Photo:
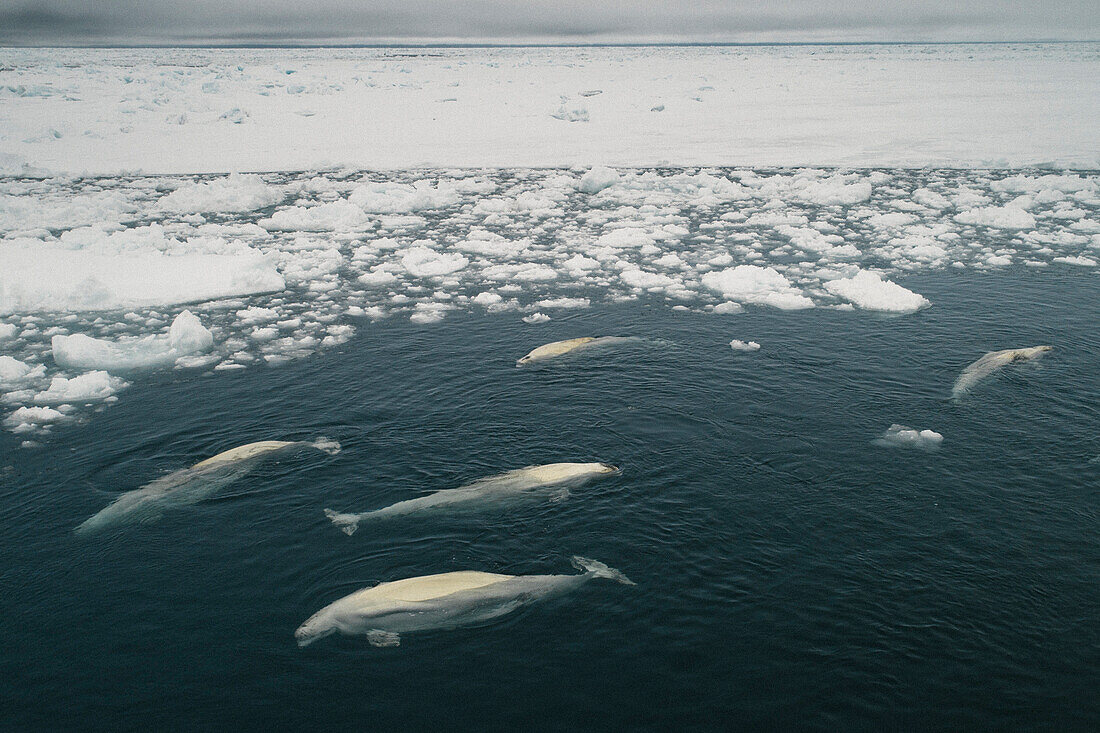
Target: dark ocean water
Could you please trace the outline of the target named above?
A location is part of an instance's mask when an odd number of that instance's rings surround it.
[[[1,724],[9,730],[317,730],[930,729],[1095,729],[1100,726],[1100,330],[1100,278],[1089,270],[1020,268],[989,274],[941,272],[897,279],[934,302],[933,308],[899,317],[821,309],[790,313],[760,307],[729,317],[676,312],[659,303],[601,304],[536,327],[508,315],[455,314],[434,325],[380,320],[337,349],[278,367],[211,375],[167,371],[136,382],[117,404],[85,424],[60,428],[40,449],[18,450],[19,437],[0,432],[0,607],[5,629],[0,661]],[[332,637],[298,650],[292,632],[314,611],[353,590],[385,580],[463,569],[513,573],[569,573],[572,554],[596,558],[628,574],[637,587],[599,581],[478,628],[405,634],[399,648],[375,649],[362,638]],[[272,460],[213,499],[168,514],[160,521],[83,540],[71,530],[122,492],[244,442],[335,437],[345,448],[335,457],[303,451]],[[568,501],[365,525],[351,538],[335,530],[320,510],[363,511],[509,469],[554,461],[609,461],[623,473],[576,489]],[[988,350],[1052,343],[1055,352],[992,376],[958,404],[948,399],[958,371]],[[583,335],[638,335],[646,340],[521,370],[514,360],[541,343]],[[892,422],[936,430],[945,438],[936,452],[873,445]],[[730,338],[759,341],[759,353],[733,352]]]

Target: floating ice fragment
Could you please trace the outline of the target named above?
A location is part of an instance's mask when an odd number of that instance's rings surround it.
[[[34,395],[33,402],[38,405],[50,405],[97,402],[110,398],[118,391],[126,387],[128,383],[121,379],[110,375],[105,371],[93,371],[71,378],[54,376],[48,389]]]
[[[735,339],[730,342],[731,348],[735,351],[757,351],[761,348],[760,344],[754,341],[744,341]]]
[[[886,447],[903,447],[932,450],[940,446],[943,440],[943,435],[930,429],[918,430],[897,424],[892,424],[883,435],[874,441],[875,445]]]
[[[583,193],[594,194],[615,184],[620,178],[619,174],[614,170],[605,166],[595,166],[585,173],[581,178],[577,185],[577,190]]]
[[[833,280],[824,283],[825,290],[849,301],[862,309],[901,313],[910,313],[929,306],[930,302],[922,296],[888,280],[883,280],[879,274],[868,270],[861,270],[851,277]]]
[[[468,258],[456,253],[441,253],[423,246],[416,246],[397,252],[401,257],[401,264],[413,277],[436,277],[456,272],[465,268],[469,263]]]
[[[727,298],[743,302],[768,305],[785,310],[802,309],[814,307],[813,301],[803,295],[801,291],[791,285],[787,278],[771,267],[762,267],[754,265],[738,265],[740,266],[719,271],[705,273],[701,279],[704,286],[719,292]]]
[[[15,433],[21,433],[41,430],[56,422],[64,420],[66,416],[62,411],[49,407],[24,407],[19,408],[4,419],[4,426]]]
[[[267,185],[258,175],[242,175],[235,173],[226,177],[203,182],[184,185],[163,197],[159,203],[160,209],[181,213],[224,212],[243,212],[252,211],[276,204],[283,198],[277,189]]]
[[[1016,206],[1008,205],[1000,207],[993,206],[972,208],[958,214],[954,217],[956,221],[965,224],[980,225],[993,228],[1008,229],[1031,229],[1035,227],[1036,223],[1035,217],[1027,211]]]
[[[548,322],[552,319],[550,317],[540,312],[536,312],[522,318],[522,321],[529,324],[538,324]]]
[[[38,240],[17,240],[0,248],[0,313],[35,311],[95,310],[191,302],[231,296],[281,291],[287,285],[273,263],[257,251],[242,245],[236,249],[240,254],[191,254],[167,255],[159,251],[134,251],[128,246],[110,252],[105,244],[92,250],[48,244]]]
[[[96,339],[83,334],[67,336],[54,336],[51,343],[54,361],[63,367],[101,369],[109,371],[122,371],[162,366],[171,364],[181,357],[210,349],[213,345],[213,335],[191,311],[185,310],[175,318],[166,336],[154,336],[116,341]]]
[[[44,365],[31,366],[10,356],[4,355],[0,359],[0,385],[26,381],[43,377],[45,373]]]

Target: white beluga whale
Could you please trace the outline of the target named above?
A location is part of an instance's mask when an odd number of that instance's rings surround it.
[[[337,442],[325,439],[312,442],[264,441],[243,445],[223,452],[185,469],[178,470],[154,480],[141,488],[121,494],[113,502],[78,526],[75,531],[81,535],[91,534],[121,525],[156,521],[168,510],[196,503],[213,495],[226,486],[251,472],[263,458],[279,452],[300,448],[313,448],[331,454],[339,452],[340,447]]]
[[[348,635],[365,635],[370,644],[377,647],[399,646],[401,633],[476,625],[503,616],[535,601],[574,590],[596,578],[605,578],[629,585],[635,585],[624,574],[599,562],[574,556],[571,563],[583,573],[570,575],[511,575],[472,571],[462,571],[416,577],[388,582],[360,590],[336,601],[315,613],[296,630],[295,637],[300,648],[336,632]]]
[[[636,337],[621,337],[608,336],[604,337],[584,337],[548,343],[534,349],[516,361],[517,367],[554,358],[582,349],[628,342],[641,341]]]
[[[987,353],[976,361],[964,368],[954,385],[952,391],[952,398],[956,400],[970,391],[970,389],[982,379],[1010,363],[1037,359],[1047,352],[1052,350],[1053,346],[1041,345],[1034,347],[996,351]]]
[[[454,509],[488,503],[494,503],[522,497],[560,499],[568,497],[568,489],[599,476],[619,473],[618,467],[604,463],[554,463],[527,467],[484,478],[457,488],[441,490],[420,497],[399,502],[381,509],[360,513],[341,513],[325,508],[324,513],[335,525],[348,535],[353,534],[361,521],[390,518],[428,510],[443,509]]]

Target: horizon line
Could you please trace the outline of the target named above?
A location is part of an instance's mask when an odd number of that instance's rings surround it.
[[[866,46],[897,45],[901,46],[942,45],[1089,44],[1100,43],[1099,39],[1028,39],[1006,40],[936,40],[812,41],[673,41],[663,42],[649,41],[565,42],[448,42],[426,41],[386,42],[326,42],[204,41],[115,43],[107,42],[27,43],[0,43],[0,48],[21,49],[142,49],[147,48],[178,49],[307,49],[318,48],[348,49],[355,48],[410,49],[524,48],[636,48],[659,47],[757,47],[780,46]]]

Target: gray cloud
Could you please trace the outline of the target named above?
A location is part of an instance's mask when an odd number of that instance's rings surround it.
[[[527,0],[231,0],[9,0],[0,9],[0,43],[8,45],[121,43],[284,42],[549,42],[677,42],[983,40],[1086,40],[1100,38],[1100,4],[1092,0],[1061,0],[1044,5],[1033,0],[961,0],[950,5],[939,0],[911,0],[891,3],[873,0],[789,0],[763,4],[757,0],[707,0],[679,3],[650,0]]]

